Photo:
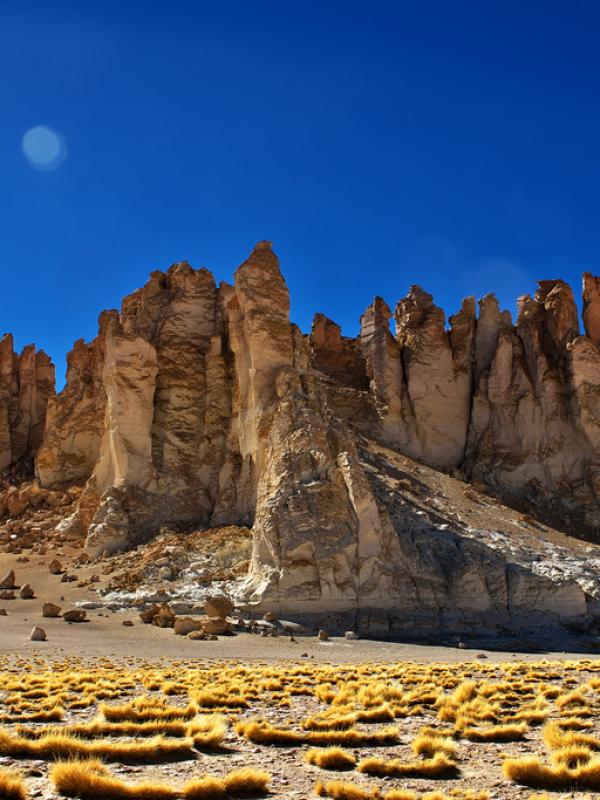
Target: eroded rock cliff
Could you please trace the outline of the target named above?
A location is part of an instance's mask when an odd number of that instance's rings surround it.
[[[253,544],[249,570],[236,587],[239,599],[292,613],[360,612],[374,631],[383,612],[386,632],[409,626],[417,619],[428,625],[511,624],[538,616],[557,621],[593,614],[600,586],[542,573],[448,517],[441,528],[401,498],[398,459],[407,458],[468,481],[538,515],[554,515],[565,530],[593,537],[600,521],[600,280],[584,275],[583,337],[571,289],[560,280],[542,281],[534,297],[521,297],[515,325],[491,294],[480,300],[478,315],[473,297],[448,322],[429,294],[414,285],[393,312],[380,297],[364,311],[358,338],[345,338],[336,323],[318,314],[308,336],[289,321],[289,293],[270,243],[261,241],[235,273],[233,285],[216,285],[210,272],[181,263],[151,275],[147,284],[124,300],[120,311],[103,312],[94,342],[78,341],[69,355],[66,388],[54,396],[53,369],[47,357],[29,348],[16,357],[9,336],[0,341],[0,466],[15,484],[14,465],[35,457],[35,481],[27,493],[59,498],[65,509],[57,528],[61,534],[80,539],[91,558],[125,549],[150,539],[162,526],[203,529],[224,525],[252,527]]]

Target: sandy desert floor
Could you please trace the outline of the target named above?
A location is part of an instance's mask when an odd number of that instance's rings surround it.
[[[0,601],[0,681],[0,797],[83,798],[170,800],[254,795],[297,798],[332,797],[341,800],[415,800],[529,798],[549,789],[560,795],[592,796],[600,790],[600,659],[565,653],[524,654],[335,638],[323,643],[315,637],[265,637],[244,633],[211,641],[194,641],[141,622],[135,611],[113,613],[104,608],[88,608],[88,622],[70,624],[59,618],[41,618],[42,602],[57,602],[65,611],[77,602],[94,602],[96,583],[85,585],[98,566],[68,566],[78,580],[64,583],[47,569],[51,555],[1,555],[2,573],[14,568],[18,584],[31,583],[36,598]],[[32,626],[43,625],[48,641],[29,641]],[[66,547],[60,553],[66,564],[73,555]]]

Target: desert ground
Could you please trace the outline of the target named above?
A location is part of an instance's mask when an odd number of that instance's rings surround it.
[[[14,568],[18,587],[30,583],[36,597],[0,600],[0,620],[0,797],[165,800],[254,796],[265,797],[412,800],[530,798],[546,791],[583,797],[600,790],[599,659],[586,654],[502,652],[334,637],[322,642],[316,635],[265,637],[245,632],[211,641],[175,635],[172,629],[142,624],[136,609],[113,612],[102,606],[94,608],[97,588],[108,578],[96,564],[74,564],[77,551],[66,543],[58,553],[77,580],[65,581],[47,568],[56,551],[43,554],[1,554],[2,573]],[[42,618],[43,602],[58,603],[64,611],[88,603],[85,623],[69,623],[60,617]],[[30,641],[33,626],[44,626],[47,641]]]

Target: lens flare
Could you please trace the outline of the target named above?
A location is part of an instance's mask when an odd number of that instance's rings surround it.
[[[29,163],[36,169],[50,171],[57,169],[64,161],[67,155],[67,151],[65,141],[59,133],[44,125],[40,125],[25,131],[22,142],[22,150]]]

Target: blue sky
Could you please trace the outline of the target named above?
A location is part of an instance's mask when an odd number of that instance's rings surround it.
[[[93,338],[99,313],[145,282],[148,272],[182,259],[213,270],[218,280],[227,280],[258,239],[273,240],[292,294],[292,318],[308,331],[314,311],[325,312],[353,336],[364,307],[379,293],[393,306],[413,282],[425,286],[449,314],[458,308],[462,296],[495,290],[504,306],[513,309],[517,295],[534,291],[537,278],[564,277],[579,291],[582,271],[600,272],[600,176],[599,7],[593,2],[301,2],[150,2],[80,2],[5,0],[0,5],[0,270],[0,329],[14,332],[18,347],[32,341],[55,357],[59,377],[64,373],[64,355],[77,337]],[[61,153],[53,169],[37,169],[22,150],[25,133],[43,125],[60,135]]]

